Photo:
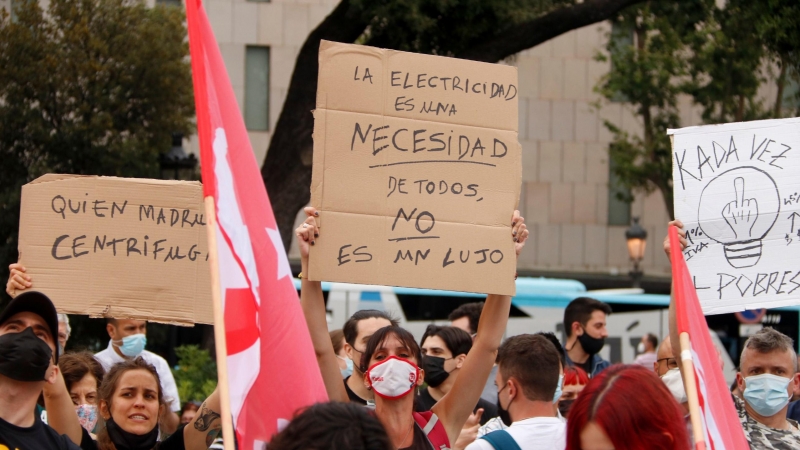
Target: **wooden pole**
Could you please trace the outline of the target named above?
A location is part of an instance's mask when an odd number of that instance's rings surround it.
[[[680,333],[681,359],[683,380],[685,389],[687,396],[693,435],[696,449],[703,450],[707,447],[704,438],[704,430],[699,403],[698,388],[696,381],[691,352],[691,342],[688,332]]]
[[[216,217],[215,204],[213,196],[206,196],[204,201],[207,225],[207,234],[209,262],[213,307],[216,354],[218,373],[218,386],[220,397],[222,429],[222,433],[225,450],[234,450],[235,437],[230,406],[230,396],[228,380],[226,337],[224,323],[224,313],[221,292],[216,240]]]

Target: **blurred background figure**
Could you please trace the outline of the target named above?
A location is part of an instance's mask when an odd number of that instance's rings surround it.
[[[658,344],[658,339],[653,333],[649,333],[643,336],[637,347],[637,351],[638,355],[633,363],[649,368],[657,361],[656,351]]]
[[[96,433],[98,413],[97,407],[98,399],[98,390],[104,378],[105,371],[100,363],[93,356],[91,352],[65,353],[59,360],[59,367],[63,375],[66,386],[76,410],[81,426],[90,433]]]
[[[338,362],[342,377],[344,379],[348,378],[353,372],[354,362],[348,357],[344,348],[345,340],[344,334],[342,329],[337,329],[329,332],[331,340]]]
[[[568,366],[564,368],[564,375],[562,393],[558,403],[558,407],[559,411],[564,418],[568,418],[570,408],[581,392],[589,382],[589,378],[585,371],[578,367]]]
[[[191,423],[193,419],[194,419],[201,404],[200,402],[196,401],[187,401],[183,406],[180,413],[180,423],[182,425]]]
[[[71,329],[68,316],[65,314],[58,314],[58,336],[59,350],[63,355],[66,345],[71,333]]]

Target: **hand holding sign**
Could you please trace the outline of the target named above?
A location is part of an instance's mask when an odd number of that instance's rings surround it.
[[[734,186],[736,198],[735,201],[729,203],[722,209],[722,215],[728,225],[734,233],[737,239],[746,240],[752,238],[751,233],[756,221],[758,218],[758,204],[755,198],[744,199],[744,178],[738,177],[734,179]]]

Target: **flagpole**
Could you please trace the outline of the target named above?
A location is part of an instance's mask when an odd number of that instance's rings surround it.
[[[234,450],[235,437],[230,406],[230,394],[228,381],[226,337],[224,323],[224,314],[221,293],[219,269],[217,253],[216,230],[217,225],[215,204],[213,196],[206,196],[204,201],[207,225],[208,261],[211,274],[211,285],[213,306],[214,326],[218,379],[218,388],[220,396],[223,443],[225,450]]]
[[[691,352],[691,342],[689,334],[683,331],[680,335],[680,345],[682,350],[680,355],[683,368],[684,385],[687,396],[692,429],[696,450],[704,450],[706,447],[699,403],[698,391]]]

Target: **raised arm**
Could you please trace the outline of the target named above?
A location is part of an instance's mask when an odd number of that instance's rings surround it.
[[[317,359],[329,399],[333,401],[349,402],[349,398],[346,393],[335,353],[328,333],[326,311],[321,282],[308,280],[304,275],[301,280],[301,304]],[[308,274],[309,249],[319,235],[319,230],[316,224],[317,211],[312,207],[306,207],[305,211],[307,218],[296,230],[296,234],[301,257],[301,269],[303,274]]]
[[[183,431],[184,445],[185,450],[206,450],[222,432],[221,407],[218,387],[203,403],[192,421],[184,427]],[[222,438],[233,440],[233,436],[225,436]],[[164,413],[173,413],[169,410]]]
[[[511,302],[511,296],[489,294],[482,311],[476,337],[461,370],[462,375],[457,378],[450,392],[443,397],[432,409],[445,426],[450,442],[456,442],[462,428],[478,401],[494,364],[497,352],[507,325]],[[521,252],[529,233],[519,212],[515,210],[512,220],[512,237],[515,243],[516,256]]]
[[[26,268],[22,265],[18,263],[9,264],[9,278],[6,287],[6,291],[10,297],[14,297],[20,293],[20,291],[30,288],[32,285],[32,280],[30,276],[26,274]]]
[[[45,403],[45,408],[48,414],[48,424],[60,434],[67,435],[71,441],[80,446],[82,438],[82,429],[73,403],[60,369],[56,367],[55,381],[52,383],[46,383],[43,391],[43,395]]]

